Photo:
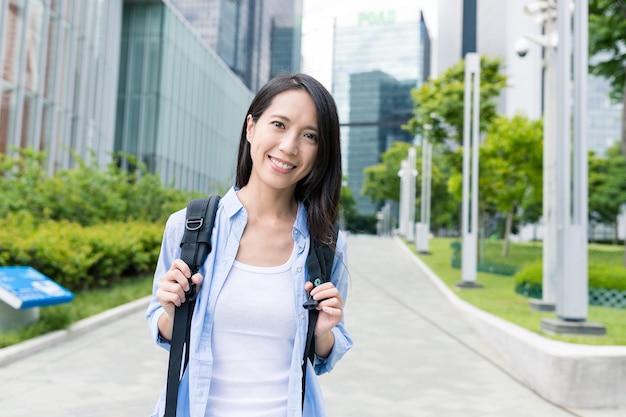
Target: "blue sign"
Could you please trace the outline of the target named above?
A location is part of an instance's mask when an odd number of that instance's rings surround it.
[[[69,302],[74,298],[74,294],[56,283],[33,268],[25,266],[13,266],[11,267],[0,267],[0,299],[15,309],[25,309],[33,307],[54,305]]]

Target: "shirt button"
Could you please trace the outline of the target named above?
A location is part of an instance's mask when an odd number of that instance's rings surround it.
[[[302,314],[300,314],[300,318],[303,319],[306,317]]]
[[[295,230],[294,233],[296,235],[298,235],[298,230]]]
[[[297,269],[296,269],[298,273],[302,271],[302,267],[297,267]]]

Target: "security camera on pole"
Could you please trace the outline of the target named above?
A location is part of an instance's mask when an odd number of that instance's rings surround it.
[[[527,35],[516,42],[515,51],[522,58],[528,54],[530,46],[530,41],[541,46],[544,51],[544,70],[543,93],[544,106],[543,123],[543,239],[542,299],[531,299],[530,304],[533,309],[544,311],[554,311],[556,303],[556,284],[558,273],[558,268],[561,263],[558,250],[560,234],[557,215],[559,205],[564,204],[558,197],[556,188],[557,184],[556,169],[558,161],[557,140],[557,109],[556,51],[558,40],[556,29],[556,0],[540,0],[528,4],[523,8],[527,14],[534,16],[536,20],[543,28],[544,36]]]
[[[587,32],[588,0],[577,0],[575,4],[570,1],[544,0],[528,4],[525,8],[527,13],[537,15],[539,22],[545,25],[545,37],[525,37],[542,45],[546,53],[544,95],[544,191],[543,214],[544,220],[543,265],[543,299],[530,305],[541,310],[556,309],[558,319],[543,319],[540,326],[544,331],[553,333],[588,334],[603,335],[606,331],[603,325],[586,322],[588,306],[587,193],[586,95],[588,55]],[[573,145],[571,138],[572,123],[571,104],[572,84],[575,93],[574,136]],[[576,37],[574,52],[574,78],[572,83],[572,50],[571,46],[572,26]],[[518,41],[516,49],[520,56],[526,55],[525,43]],[[572,9],[575,14],[573,26],[571,18]]]
[[[557,94],[557,149],[560,153],[557,159],[557,194],[561,203],[556,214],[559,221],[560,244],[558,248],[560,264],[558,270],[556,290],[556,307],[557,319],[542,319],[541,324],[542,330],[552,333],[585,334],[602,335],[606,334],[606,328],[602,324],[586,322],[588,311],[588,248],[587,244],[588,184],[586,129],[587,113],[586,114],[588,63],[588,0],[577,0],[574,9],[574,22],[572,26],[571,10],[571,2],[560,0],[557,4],[558,49],[557,54],[558,71]],[[575,90],[573,129],[572,129],[571,98],[571,85]],[[575,45],[571,49],[572,27],[575,35]],[[574,75],[572,81],[572,61],[574,66]],[[573,142],[571,136],[572,130],[574,134]]]
[[[462,281],[455,285],[460,288],[483,288],[482,284],[476,282],[477,268],[478,222],[478,161],[480,106],[480,56],[476,53],[467,53],[465,57],[464,125],[463,138],[462,226]]]

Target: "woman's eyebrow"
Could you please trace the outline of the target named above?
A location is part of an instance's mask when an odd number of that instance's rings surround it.
[[[271,117],[269,118],[277,118],[287,122],[291,122],[291,119],[290,119],[286,116],[278,114],[274,114],[269,116]],[[319,132],[318,128],[316,126],[312,125],[305,126],[306,129],[312,130],[316,132]]]

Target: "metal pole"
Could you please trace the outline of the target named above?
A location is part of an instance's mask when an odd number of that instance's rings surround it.
[[[406,221],[407,217],[406,206],[406,195],[407,183],[406,178],[408,161],[405,159],[401,161],[401,168],[398,173],[398,175],[400,178],[400,190],[399,213],[399,229],[398,231],[401,236],[406,236]]]
[[[557,82],[556,73],[555,50],[556,46],[552,43],[555,33],[555,20],[550,17],[546,17],[546,38],[548,42],[545,48],[544,108],[543,167],[543,245],[542,302],[546,305],[545,309],[553,309],[556,301],[556,285],[559,263],[559,254],[557,240],[558,230],[556,209],[558,205],[558,200],[556,187],[557,181],[556,169],[557,157],[557,126],[556,119],[557,115],[556,86]]]
[[[480,80],[480,56],[475,53],[468,53],[465,58],[464,122],[463,139],[463,179],[462,190],[463,194],[462,207],[462,278],[463,282],[456,285],[463,287],[480,287],[476,282],[477,262],[478,212],[478,144],[479,122]]]
[[[588,42],[587,26],[588,12],[588,4],[586,0],[577,0],[574,13],[574,120],[574,135],[573,146],[570,150],[570,102],[566,100],[561,107],[560,127],[564,130],[559,133],[565,145],[561,157],[565,160],[565,164],[560,185],[564,187],[565,225],[563,232],[562,259],[568,259],[563,265],[563,272],[559,282],[558,290],[557,317],[569,321],[585,321],[588,312],[587,205],[587,159],[586,126]],[[560,52],[563,63],[561,75],[566,82],[559,94],[569,101],[570,60],[571,54],[569,47],[571,36],[569,2],[559,2],[559,41],[563,48]]]
[[[556,237],[558,256],[556,277],[557,305],[557,316],[560,310],[558,305],[562,300],[564,270],[564,258],[565,254],[564,243],[566,239],[566,229],[569,225],[571,213],[570,173],[571,151],[570,135],[571,121],[571,100],[570,96],[571,70],[571,21],[569,9],[569,1],[557,1],[557,29],[558,33],[557,70],[556,122],[557,136],[556,148],[557,152],[556,163],[556,213],[557,233]],[[575,262],[568,253],[568,262]]]
[[[408,190],[407,191],[407,219],[406,238],[408,242],[413,242],[415,234],[415,193],[417,172],[415,168],[416,164],[416,151],[415,147],[411,147],[408,152],[407,173]]]
[[[430,218],[431,196],[432,160],[432,145],[427,141],[429,140],[422,138],[422,166],[421,189],[421,198],[420,221],[417,226],[416,245],[416,250],[421,253],[428,253],[429,251]]]

